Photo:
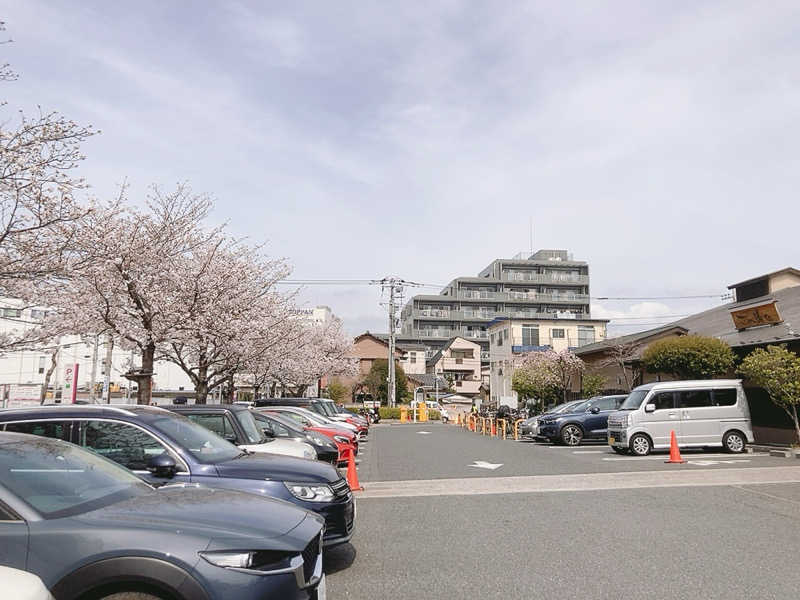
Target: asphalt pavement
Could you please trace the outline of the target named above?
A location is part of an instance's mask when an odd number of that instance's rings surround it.
[[[601,446],[566,449],[485,438],[448,425],[377,425],[360,453],[359,476],[366,489],[358,498],[357,532],[352,543],[326,552],[329,598],[560,598],[566,596],[606,599],[634,596],[659,599],[747,597],[761,599],[795,597],[800,586],[800,461],[766,456],[743,456],[734,464],[721,461],[734,459],[718,452],[684,453],[691,461],[684,465],[664,465],[664,454],[653,460],[605,461],[617,456]],[[402,486],[432,490],[434,495],[418,496],[398,492]],[[588,489],[573,488],[575,481],[595,483]],[[469,491],[469,486],[491,488],[489,493]],[[608,489],[625,479],[631,487]],[[478,461],[497,468],[468,467]],[[387,497],[375,497],[379,490],[389,490]],[[457,494],[448,489],[461,485]]]

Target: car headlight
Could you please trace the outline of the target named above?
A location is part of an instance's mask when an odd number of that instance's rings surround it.
[[[225,568],[238,569],[257,569],[260,571],[266,571],[269,569],[277,569],[289,566],[291,558],[295,553],[279,551],[253,551],[249,552],[233,551],[205,551],[199,553],[202,558],[213,565]]]
[[[292,495],[299,499],[311,502],[327,502],[333,500],[334,496],[332,489],[327,484],[319,484],[297,483],[283,482]]]
[[[348,438],[344,436],[335,435],[333,439],[342,444],[348,444],[350,443]]]
[[[306,433],[306,439],[309,441],[318,445],[326,445],[330,443],[330,439],[320,434],[315,432]]]
[[[316,451],[310,448],[306,449],[305,448],[303,452],[303,456],[306,460],[307,459],[317,460],[317,456]]]
[[[621,427],[627,427],[628,425],[629,420],[629,416],[630,415],[626,414],[625,415],[618,417],[617,418],[618,422]]]

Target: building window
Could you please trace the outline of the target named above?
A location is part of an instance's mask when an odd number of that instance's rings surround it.
[[[45,367],[46,357],[42,356],[39,357],[38,366],[38,373],[42,375],[45,371]]]
[[[416,352],[410,352],[409,355],[409,360],[411,364],[415,364],[417,359],[416,354]]]
[[[2,308],[4,309],[0,309],[0,313],[1,313],[3,317],[14,318],[19,318],[21,315],[21,309],[6,308]]]
[[[551,334],[552,338],[557,339],[563,339],[565,336],[565,331],[563,328],[555,329],[555,328],[551,330]]]
[[[48,314],[48,312],[44,310],[38,309],[32,309],[31,312],[31,319],[36,320],[43,320]]]
[[[578,326],[578,346],[581,346],[593,343],[595,342],[595,331],[594,327],[590,326]]]
[[[522,346],[539,346],[539,330],[537,325],[523,324],[522,327]]]

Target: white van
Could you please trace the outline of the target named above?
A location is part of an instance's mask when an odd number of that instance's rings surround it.
[[[641,457],[648,454],[654,449],[669,449],[671,432],[675,432],[679,447],[721,447],[732,453],[744,452],[747,443],[754,442],[748,403],[740,380],[697,380],[650,383],[635,388],[625,400],[618,411],[610,415],[608,421],[608,444],[618,453],[630,452]]]

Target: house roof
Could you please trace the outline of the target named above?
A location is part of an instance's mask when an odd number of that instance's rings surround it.
[[[747,280],[737,283],[728,286],[728,289],[732,289],[746,285],[754,282],[773,277],[774,276],[789,273],[793,274],[800,277],[800,270],[791,267],[787,267],[767,274],[756,277],[751,278]]]
[[[386,346],[388,352],[388,336],[381,334],[374,334],[368,331],[364,333],[359,335],[354,338],[354,343],[356,343],[362,339],[369,338],[374,340]],[[401,346],[396,344],[395,351],[403,354],[405,351]]]
[[[426,351],[426,346],[421,343],[399,342],[395,342],[396,349],[404,351]],[[378,333],[374,334],[370,334],[375,338],[378,339],[388,346],[388,334]]]
[[[584,355],[620,343],[626,343],[646,339],[673,329],[678,329],[690,334],[702,335],[721,339],[733,347],[745,347],[773,343],[800,341],[800,285],[782,289],[762,297],[739,302],[728,303],[676,321],[662,327],[616,338],[609,339],[577,349],[575,354]],[[732,311],[754,305],[775,301],[782,321],[774,325],[765,325],[741,330],[737,330],[730,315]]]
[[[608,339],[579,347],[573,352],[577,355],[588,354],[602,350],[621,344],[627,344],[640,342],[659,335],[674,332],[681,336],[690,332],[685,328],[671,323],[660,327],[618,337]]]

